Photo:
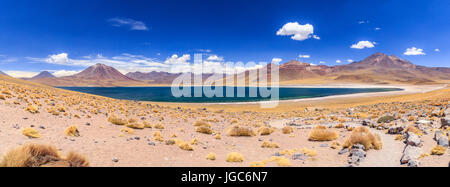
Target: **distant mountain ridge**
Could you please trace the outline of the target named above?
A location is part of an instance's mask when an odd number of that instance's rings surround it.
[[[37,75],[31,78],[32,79],[47,78],[54,78],[55,76],[49,72],[47,71],[43,71],[41,72]]]
[[[280,85],[299,84],[322,84],[345,83],[384,84],[431,84],[448,81],[450,80],[450,68],[444,67],[428,67],[416,65],[406,60],[400,58],[393,55],[389,56],[382,53],[376,53],[361,61],[348,64],[335,66],[317,65],[313,65],[309,63],[301,62],[294,60],[279,65]],[[134,86],[164,85],[171,84],[181,73],[155,72],[131,72],[124,75],[114,68],[103,64],[96,64],[75,75],[65,77],[53,78],[43,78],[33,79],[33,81],[53,86]],[[246,76],[246,82],[254,82],[259,79]],[[213,74],[202,74],[203,80],[208,78]],[[270,64],[265,67],[270,69],[275,64]],[[248,76],[249,71],[244,72]],[[269,81],[271,76],[269,71]]]

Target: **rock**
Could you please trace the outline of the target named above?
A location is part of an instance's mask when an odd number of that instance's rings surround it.
[[[92,125],[91,124],[87,122],[85,125],[88,126]]]
[[[295,154],[292,156],[292,160],[306,160],[307,158],[308,157],[304,154]]]
[[[419,136],[411,132],[407,132],[407,139],[406,141],[407,145],[416,146],[421,147],[423,145],[421,140]]]
[[[403,155],[401,159],[401,164],[406,164],[411,160],[417,160],[418,158],[422,153],[422,149],[416,146],[407,145],[404,151],[403,150]]]
[[[417,159],[412,159],[408,161],[408,167],[418,167],[420,163]]]
[[[365,149],[364,145],[360,144],[356,144],[352,146],[352,149],[360,149],[365,150]]]
[[[140,137],[136,137],[138,136],[134,137],[135,140],[140,140]]]
[[[369,126],[369,123],[365,121],[363,121],[362,124],[364,126]]]
[[[45,129],[45,127],[43,126],[38,127],[41,129]]]
[[[320,144],[320,147],[328,147],[328,144]]]
[[[348,148],[344,148],[346,149],[342,149],[338,154],[340,155],[344,154],[348,152]]]
[[[118,161],[119,163],[119,159],[115,157],[114,158],[113,156],[112,161],[117,163]]]
[[[441,136],[438,140],[438,142],[437,140],[438,145],[446,147],[450,146],[449,145],[449,140],[447,136]]]
[[[425,120],[421,120],[414,122],[417,124],[427,125],[431,124],[431,121]]]
[[[366,157],[366,152],[360,149],[352,149],[350,152],[350,156],[357,156],[361,158]]]
[[[273,156],[280,156],[282,155],[278,152],[277,152],[272,155]]]
[[[450,126],[450,118],[441,118],[441,128],[444,128]]]
[[[157,145],[153,142],[149,142],[148,145],[152,146],[156,146]]]
[[[437,141],[442,137],[445,136],[443,132],[440,130],[436,130],[435,133],[434,140]]]
[[[380,123],[390,123],[390,122],[395,120],[395,117],[393,116],[384,116],[380,118],[379,118],[377,122]]]
[[[389,127],[388,132],[388,134],[401,134],[403,132],[404,128],[404,126],[396,124],[397,125],[395,125],[391,127]]]

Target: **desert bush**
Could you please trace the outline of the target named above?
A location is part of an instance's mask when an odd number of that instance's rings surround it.
[[[406,132],[410,132],[415,134],[419,136],[425,135],[424,134],[421,130],[414,126],[411,125],[407,127],[404,131],[406,134]]]
[[[256,162],[251,162],[250,165],[250,167],[265,167],[266,165],[266,163],[262,161],[254,161]]]
[[[133,134],[134,132],[134,130],[130,128],[124,128],[120,130],[121,132],[129,134]]]
[[[378,123],[388,123],[395,120],[395,117],[393,116],[384,116],[380,118],[379,118],[377,122]]]
[[[445,154],[446,150],[446,148],[442,146],[439,145],[435,146],[433,149],[432,147],[431,154],[432,155],[441,155]]]
[[[293,132],[294,130],[294,128],[290,126],[286,126],[282,128],[282,133],[285,134],[289,134]]]
[[[6,99],[5,96],[0,94],[0,98],[1,100],[5,100]]]
[[[354,129],[350,136],[346,141],[343,146],[345,148],[350,148],[354,145],[357,144],[363,144],[366,150],[373,149],[378,150],[382,149],[383,144],[382,143],[381,138],[376,133],[375,135],[370,132],[368,128],[364,127],[356,127],[358,128]]]
[[[206,157],[207,160],[216,160],[216,154],[211,152],[212,153],[209,153]]]
[[[304,148],[300,150],[302,153],[308,156],[313,157],[317,155],[317,151],[315,150]]]
[[[129,123],[124,126],[135,129],[144,129],[145,127],[145,125],[140,123],[135,122],[133,123]]]
[[[32,144],[28,144],[18,148],[10,150],[3,158],[0,163],[0,167],[49,167],[47,166],[59,167],[63,166],[68,167],[88,167],[89,163],[86,158],[76,153],[72,152],[67,155],[66,158],[62,158],[55,147],[47,145]]]
[[[271,142],[265,141],[264,141],[261,146],[263,148],[279,148],[280,147],[279,144]]]
[[[196,132],[202,133],[205,134],[212,134],[214,131],[208,127],[206,126],[200,126],[196,128]]]
[[[109,122],[116,125],[126,125],[128,123],[127,120],[116,117],[118,116],[112,115],[108,117],[107,120]]]
[[[154,128],[157,129],[164,129],[164,125],[161,123],[156,123],[158,124],[154,125]]]
[[[339,136],[338,132],[334,130],[328,129],[327,127],[323,126],[317,126],[316,128],[312,130],[309,134],[309,140],[312,141],[329,141],[336,140]]]
[[[22,132],[22,134],[28,137],[33,138],[40,138],[40,135],[38,131],[32,128],[25,128]]]
[[[340,147],[340,143],[335,141],[330,144],[330,148],[334,149],[338,149]]]
[[[232,152],[228,154],[226,160],[228,162],[243,162],[244,158],[242,154],[236,152]]]
[[[65,130],[65,134],[68,136],[79,137],[80,135],[79,131],[76,126],[71,126],[69,127]]]
[[[269,135],[274,132],[274,129],[266,126],[264,126],[262,127],[258,130],[258,133],[261,135]]]
[[[28,105],[27,109],[26,107],[25,110],[26,111],[27,111],[33,114],[35,114],[39,112],[39,111],[38,107],[37,107],[33,105]]]
[[[235,126],[230,127],[227,132],[228,136],[255,136],[255,132],[249,127],[244,127],[237,125],[233,125]]]
[[[198,120],[200,121],[196,121],[194,124],[195,127],[211,127],[211,124],[203,120]]]

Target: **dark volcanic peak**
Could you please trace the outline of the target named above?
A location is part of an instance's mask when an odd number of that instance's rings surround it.
[[[389,56],[385,54],[381,53],[376,53],[372,55],[363,60],[358,62],[354,62],[346,66],[351,66],[361,68],[371,68],[375,67],[388,68],[400,69],[398,68],[405,69],[415,69],[416,67],[415,65],[408,61],[397,57],[394,55]]]
[[[0,72],[1,75],[4,75],[9,76],[7,74],[1,71]]]
[[[85,79],[102,80],[106,80],[104,79],[111,80],[134,80],[124,75],[114,68],[113,67],[102,64],[97,64],[92,66],[77,74],[73,75],[73,77],[81,78]]]
[[[55,76],[49,72],[47,71],[43,71],[37,75],[33,77],[32,78],[32,79],[45,78],[54,78]]]

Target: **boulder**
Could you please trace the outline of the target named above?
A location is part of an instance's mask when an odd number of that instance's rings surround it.
[[[384,116],[380,118],[379,118],[377,122],[380,123],[388,123],[395,120],[395,117],[393,116]]]
[[[438,145],[445,147],[448,147],[449,145],[449,140],[447,136],[441,136],[437,141]]]
[[[401,164],[405,164],[409,163],[410,160],[417,160],[422,153],[422,151],[420,147],[415,146],[407,145],[404,151],[403,150],[403,155],[401,159]]]
[[[421,140],[419,136],[411,132],[408,132],[407,135],[407,139],[406,141],[407,145],[416,146],[421,147],[423,145]]]
[[[432,122],[427,120],[421,120],[417,121],[414,123],[424,125],[428,125],[432,124]]]
[[[404,128],[404,126],[396,124],[396,125],[389,127],[388,132],[388,134],[401,134],[403,132]]]
[[[417,159],[411,159],[413,160],[409,160],[408,163],[408,167],[418,167],[420,163]]]
[[[449,127],[450,125],[450,118],[441,118],[441,128]]]
[[[435,131],[434,140],[437,141],[440,139],[440,138],[445,136],[443,132],[441,130],[437,130]]]

